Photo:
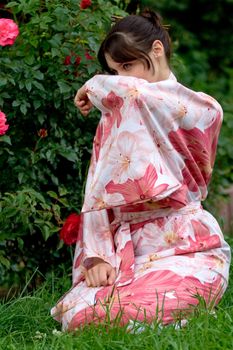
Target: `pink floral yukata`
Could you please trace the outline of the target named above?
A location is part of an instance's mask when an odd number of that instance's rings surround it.
[[[198,305],[197,295],[201,296],[209,303],[218,303],[227,286],[230,258],[230,248],[224,240],[220,227],[212,215],[201,207],[201,202],[207,197],[207,186],[211,177],[222,118],[222,109],[214,99],[203,93],[193,91],[178,83],[172,72],[169,79],[155,83],[131,77],[96,75],[85,84],[90,101],[103,113],[94,140],[92,157],[87,180],[85,197],[81,215],[82,219],[77,240],[73,266],[73,285],[52,310],[52,316],[62,324],[64,330],[72,330],[84,324],[94,322],[103,322],[106,318],[106,309],[112,321],[121,313],[121,324],[126,324],[132,320],[136,320],[150,322],[156,318],[165,324],[174,322],[181,311],[189,310],[191,305]],[[117,278],[114,286],[92,288],[87,286],[82,271],[90,264],[93,257],[99,257],[116,268]]]

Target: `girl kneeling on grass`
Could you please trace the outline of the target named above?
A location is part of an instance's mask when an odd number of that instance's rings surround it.
[[[201,297],[209,305],[213,306],[219,302],[227,286],[230,258],[230,250],[214,217],[201,207],[201,202],[207,197],[207,187],[211,177],[222,118],[222,108],[212,97],[200,92],[195,92],[178,83],[169,67],[170,49],[170,38],[158,15],[146,9],[141,15],[130,15],[118,21],[112,28],[100,47],[98,58],[108,75],[95,75],[76,94],[75,103],[83,115],[87,115],[94,105],[103,113],[95,135],[82,212],[79,217],[72,214],[65,224],[62,232],[63,238],[75,240],[76,248],[73,266],[73,285],[52,310],[53,317],[61,323],[64,330],[71,330],[88,323],[118,320],[122,326],[136,320],[150,323],[156,319],[165,324],[171,323],[191,311],[191,306],[196,306]],[[80,224],[78,229],[73,222],[73,217]]]

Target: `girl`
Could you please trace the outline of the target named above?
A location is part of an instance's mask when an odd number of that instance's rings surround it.
[[[106,37],[99,50],[98,59],[109,75],[95,75],[76,94],[75,103],[83,115],[87,115],[93,106],[97,107],[102,113],[93,144],[93,152],[86,185],[85,197],[81,215],[69,217],[62,231],[62,238],[77,242],[73,266],[73,286],[52,310],[53,317],[62,323],[64,330],[72,330],[85,323],[111,321],[118,317],[122,325],[136,320],[150,322],[156,319],[166,325],[184,317],[202,297],[211,308],[218,303],[227,286],[230,258],[230,249],[224,239],[218,224],[211,214],[202,209],[201,202],[207,197],[207,187],[211,177],[222,118],[222,109],[214,99],[203,93],[193,91],[178,83],[169,66],[170,50],[170,38],[158,15],[151,11],[145,11],[140,15],[130,15],[117,22]]]

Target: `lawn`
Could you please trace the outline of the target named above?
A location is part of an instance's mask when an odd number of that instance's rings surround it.
[[[215,350],[222,349],[233,349],[233,273],[231,268],[231,276],[229,286],[222,300],[218,306],[215,314],[211,313],[202,306],[198,307],[193,317],[189,321],[185,327],[178,329],[173,325],[162,328],[156,323],[152,327],[146,326],[142,332],[135,331],[130,333],[126,331],[126,328],[117,327],[117,325],[108,326],[89,326],[79,330],[72,334],[64,333],[60,333],[60,325],[50,317],[49,310],[55,303],[62,293],[68,289],[70,285],[70,276],[66,276],[62,278],[58,278],[52,273],[48,276],[46,281],[33,293],[27,294],[24,290],[19,297],[6,301],[2,300],[0,307],[0,350],[46,349],[50,350],[95,349],[134,349],[153,350],[158,349],[165,350],[190,350],[211,349]],[[229,243],[233,246],[233,239],[228,239]]]

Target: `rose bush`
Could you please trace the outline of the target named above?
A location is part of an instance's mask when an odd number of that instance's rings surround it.
[[[82,194],[92,145],[92,141],[99,114],[94,110],[88,119],[83,118],[74,105],[73,100],[77,89],[100,68],[95,56],[100,43],[111,23],[111,14],[121,15],[123,12],[108,2],[101,0],[85,1],[69,0],[25,1],[19,0],[7,3],[8,12],[19,22],[20,34],[13,46],[0,47],[0,109],[6,113],[10,128],[7,135],[2,136],[6,142],[1,142],[0,157],[0,186],[1,190],[0,205],[0,285],[6,280],[5,267],[11,267],[11,271],[16,271],[15,277],[34,271],[37,265],[42,272],[50,269],[56,260],[71,256],[69,250],[61,244],[58,234],[66,217],[73,211],[79,212],[82,200]]]

